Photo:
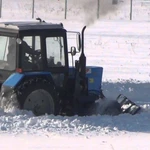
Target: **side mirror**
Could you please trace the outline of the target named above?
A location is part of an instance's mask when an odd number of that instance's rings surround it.
[[[77,52],[76,49],[76,47],[72,46],[71,48],[71,52],[70,52],[72,56],[75,56]]]
[[[77,48],[80,53],[81,50],[81,38],[80,33],[77,33],[76,36]]]
[[[21,44],[22,42],[23,41],[19,38],[16,39],[17,44]]]

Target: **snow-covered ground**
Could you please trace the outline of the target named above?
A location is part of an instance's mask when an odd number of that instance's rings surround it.
[[[128,114],[125,114],[117,116],[99,116],[77,117],[79,116],[70,117],[52,116],[54,115],[35,117],[31,112],[16,110],[10,110],[8,113],[1,109],[0,112],[0,150],[28,150],[26,149],[34,150],[45,150],[49,149],[56,150],[63,150],[84,149],[89,150],[94,149],[111,150],[150,150],[150,145],[149,141],[150,137],[150,92],[150,21],[127,21],[99,20],[88,26],[85,32],[85,52],[87,56],[87,64],[89,65],[104,66],[103,83],[103,90],[105,95],[109,98],[115,99],[118,94],[122,93],[138,104],[143,108],[143,112],[139,114],[132,116]],[[59,18],[55,22],[63,21],[65,27],[69,30],[75,30],[80,31],[85,22],[68,20],[63,20]],[[2,19],[7,19],[11,17],[7,15]],[[11,19],[21,19],[17,16]],[[19,3],[16,7],[18,7],[23,3]],[[150,5],[145,7],[149,10]],[[23,19],[30,19],[28,17]],[[138,13],[142,11],[139,10]],[[124,16],[126,17],[125,12]]]

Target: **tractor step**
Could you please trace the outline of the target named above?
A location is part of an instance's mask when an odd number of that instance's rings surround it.
[[[121,94],[116,98],[118,99],[116,99],[121,106],[122,112],[123,113],[128,113],[134,115],[138,113],[139,113],[139,112],[141,109],[142,108],[130,100],[125,96]]]

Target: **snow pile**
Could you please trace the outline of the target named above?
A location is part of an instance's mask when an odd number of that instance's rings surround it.
[[[0,128],[0,133],[6,133],[14,135],[25,134],[38,135],[36,136],[41,135],[46,136],[50,134],[58,135],[62,135],[91,136],[108,135],[106,134],[113,135],[126,134],[130,132],[148,132],[150,129],[149,123],[150,113],[145,112],[133,116],[128,114],[124,114],[117,116],[99,116],[101,115],[96,116],[78,117],[79,116],[70,117],[52,116],[54,115],[46,116],[36,117],[31,114],[33,113],[25,113],[21,111],[18,114],[18,112],[14,115],[15,114],[10,112],[8,113],[4,113],[1,109],[0,123],[1,121]]]

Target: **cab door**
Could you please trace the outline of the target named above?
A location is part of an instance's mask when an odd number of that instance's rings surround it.
[[[65,30],[59,29],[55,32],[52,30],[48,32],[47,33],[44,38],[45,44],[45,49],[46,65],[47,71],[51,72],[52,75],[55,83],[57,87],[63,87],[64,85],[64,81],[68,76],[69,67],[68,66],[68,54],[67,45],[66,34]]]

